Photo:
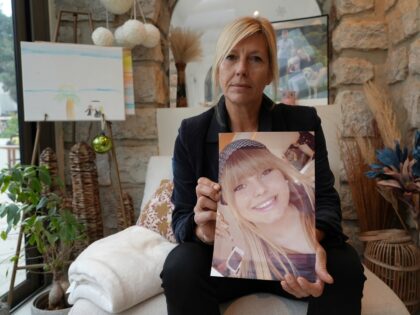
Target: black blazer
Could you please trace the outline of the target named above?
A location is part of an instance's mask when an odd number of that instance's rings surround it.
[[[196,203],[196,197],[195,188],[199,177],[206,177],[218,183],[218,132],[231,132],[229,125],[229,119],[223,96],[216,106],[197,116],[183,120],[175,143],[173,159],[174,191],[171,199],[175,206],[172,217],[172,226],[177,242],[185,242],[195,240],[194,230],[195,226],[193,209]],[[321,125],[321,121],[313,107],[299,106],[293,106],[281,104],[275,105],[268,97],[264,96],[259,115],[259,131],[315,131],[315,143],[316,147],[315,162],[316,227],[326,233],[325,241],[339,241],[340,243],[346,239],[342,232],[341,221],[341,212],[339,196],[333,186],[334,182],[334,177],[330,169],[328,160],[325,140]]]

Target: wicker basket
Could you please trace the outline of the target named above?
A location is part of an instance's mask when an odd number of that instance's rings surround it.
[[[386,283],[401,299],[411,314],[415,314],[420,306],[420,250],[412,241],[411,237],[406,234],[405,231],[399,231],[391,232],[389,230],[383,234],[377,233],[379,239],[368,241],[364,252],[365,264],[368,268]]]
[[[49,147],[47,147],[41,152],[39,160],[39,165],[42,166],[46,166],[48,169],[52,180],[52,184],[51,187],[43,187],[43,193],[46,193],[52,191],[58,191],[58,186],[56,182],[56,180],[58,177],[58,164],[56,155],[53,149]]]
[[[74,214],[86,225],[87,245],[103,237],[103,223],[100,205],[99,196],[98,176],[95,162],[96,156],[92,148],[85,142],[75,144],[71,149],[69,157],[70,159],[70,168],[73,192],[72,206]]]
[[[132,198],[127,192],[123,192],[123,197],[124,209],[121,209],[121,207],[118,207],[117,215],[118,223],[118,230],[122,230],[134,224],[135,222],[135,218],[133,202]],[[124,217],[124,213],[125,215],[126,222],[125,223]]]

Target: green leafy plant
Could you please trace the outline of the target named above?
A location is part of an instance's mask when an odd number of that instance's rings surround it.
[[[1,232],[1,238],[5,240],[11,230],[21,225],[28,238],[29,245],[35,246],[42,255],[44,260],[43,266],[45,271],[53,274],[53,284],[49,296],[49,309],[57,309],[65,307],[65,292],[68,288],[67,269],[72,257],[72,253],[76,242],[85,238],[85,228],[71,212],[63,206],[63,199],[59,193],[49,191],[57,180],[51,178],[49,171],[45,166],[27,166],[17,165],[10,169],[4,169],[0,171],[0,193],[6,193],[10,200],[0,206],[0,218],[6,217],[7,223],[7,229]]]

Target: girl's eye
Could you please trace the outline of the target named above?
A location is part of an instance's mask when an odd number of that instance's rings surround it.
[[[240,184],[238,185],[233,189],[235,193],[236,192],[237,192],[245,188],[245,185],[244,184]]]
[[[272,171],[272,169],[267,169],[263,171],[262,174],[264,176],[270,174]]]
[[[251,61],[256,62],[262,62],[262,58],[259,56],[252,56],[250,57]]]

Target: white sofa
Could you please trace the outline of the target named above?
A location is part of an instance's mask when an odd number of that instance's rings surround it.
[[[160,287],[159,268],[151,272],[149,267],[139,257],[137,261],[126,262],[125,258],[118,262],[121,274],[127,273],[129,280],[144,279],[145,275],[134,274],[130,277],[132,273],[143,273],[148,272],[148,278],[146,283],[141,284],[141,280],[137,280],[147,293],[141,292],[131,288],[132,292],[124,292],[127,296],[126,309],[120,305],[116,308],[121,311],[114,314],[127,315],[167,315],[165,298]],[[253,294],[222,305],[221,310],[223,315],[254,315],[258,314],[287,315],[306,315],[307,302],[294,301],[281,297],[265,294]],[[366,280],[362,305],[362,315],[405,315],[409,314],[402,302],[389,287],[365,267]],[[99,291],[92,292],[76,286],[75,290],[85,290],[85,292],[77,293],[77,298],[70,314],[75,315],[89,314],[96,315],[112,314],[109,305],[102,300],[104,294]],[[170,156],[156,156],[150,158],[147,174],[144,200],[148,200],[159,185],[160,179],[166,178],[171,180],[171,174],[170,170],[171,160]],[[115,235],[99,241],[110,251],[114,248],[121,250],[121,245],[124,240]],[[104,286],[102,277],[108,277],[114,271],[111,265],[109,273],[94,267],[89,271],[91,279],[96,277],[100,279],[93,286]],[[91,262],[96,263],[99,259],[100,249],[97,254],[90,255],[82,264],[86,267]],[[141,301],[141,296],[153,295],[133,306],[133,296]],[[163,254],[158,261],[149,262],[160,267],[163,263]],[[143,246],[140,235],[134,246]],[[158,237],[163,246],[169,246],[164,238]],[[121,295],[121,288],[110,294]],[[135,270],[128,270],[124,268],[132,268],[138,266]],[[83,253],[78,259],[83,259]],[[122,235],[124,231],[116,234]],[[101,258],[106,260],[108,256]],[[69,276],[72,278],[72,271]]]
[[[166,240],[157,235],[153,242],[165,249],[156,253],[157,261],[146,260],[138,255],[125,255],[128,258],[119,260],[116,268],[111,267],[99,268],[94,267],[99,260],[107,260],[110,252],[114,248],[121,253],[122,235],[127,234],[127,230],[97,242],[91,248],[90,254],[86,255],[81,254],[74,264],[79,261],[81,268],[87,270],[87,274],[79,278],[78,285],[73,285],[73,302],[75,302],[70,314],[75,315],[89,314],[94,315],[116,314],[125,315],[167,315],[165,299],[160,286],[159,270],[163,264],[164,254],[172,248]],[[288,299],[268,294],[252,294],[221,305],[221,311],[223,315],[302,315],[306,314],[307,303]],[[365,268],[366,281],[362,303],[362,315],[405,315],[409,314],[403,303],[385,283]],[[203,110],[194,108],[181,110],[167,109],[158,109],[159,154],[171,154],[174,139],[177,133],[176,129],[181,119]],[[155,156],[150,159],[148,166],[142,208],[158,187],[161,179],[172,179],[171,156]],[[334,173],[338,172],[338,156],[336,138],[336,125],[339,121],[339,110],[333,106],[329,106],[318,111],[322,119],[330,157],[330,163]],[[124,286],[124,281],[113,286],[109,284],[108,277],[122,273],[121,278],[126,280],[128,285]],[[129,243],[133,243],[134,248],[145,247],[143,236],[135,239],[129,237]],[[100,250],[95,251],[95,246],[109,248],[108,252],[104,253]],[[133,226],[129,232],[138,233]],[[118,306],[113,308],[114,297]],[[74,270],[70,269],[70,280]],[[123,299],[127,295],[127,302]],[[129,268],[135,270],[125,270]]]

